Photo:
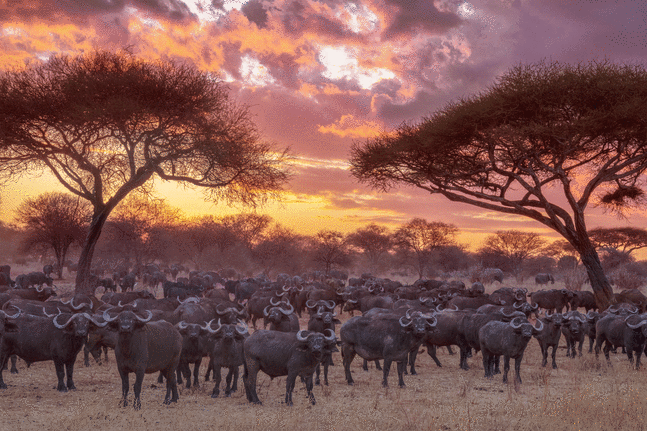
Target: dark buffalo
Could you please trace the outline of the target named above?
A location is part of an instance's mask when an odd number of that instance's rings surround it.
[[[65,313],[50,317],[44,317],[28,315],[21,315],[7,316],[4,322],[4,329],[0,343],[0,389],[7,389],[2,377],[2,369],[10,355],[16,355],[29,363],[52,360],[55,366],[58,382],[56,389],[61,392],[76,389],[73,380],[73,371],[76,358],[86,339],[90,325],[105,326],[105,322],[100,322],[87,313],[80,313],[74,314]],[[63,381],[67,377],[66,383]]]
[[[269,329],[284,332],[298,332],[300,329],[298,316],[294,312],[294,308],[291,304],[287,304],[283,302],[279,302],[274,305],[267,306],[264,310],[264,328],[268,324],[270,325]]]
[[[215,330],[208,326],[208,330],[212,335],[213,343],[213,347],[210,353],[210,365],[214,372],[214,387],[211,395],[212,399],[218,397],[220,393],[219,387],[221,382],[221,368],[228,368],[229,371],[226,377],[226,381],[225,396],[228,397],[237,390],[237,385],[239,373],[239,367],[244,364],[244,358],[243,345],[244,341],[249,335],[247,326],[241,320],[236,324],[222,324],[218,320],[218,326]]]
[[[533,335],[540,333],[543,329],[543,325],[540,320],[540,327],[536,328],[523,317],[517,317],[508,323],[499,321],[490,321],[479,330],[480,347],[483,357],[483,364],[485,372],[485,377],[489,379],[493,377],[495,373],[495,365],[497,357],[504,356],[504,365],[503,382],[506,383],[508,374],[510,367],[510,359],[515,358],[515,381],[521,385],[520,369],[522,358],[528,343]]]
[[[37,286],[40,288],[44,285],[51,287],[53,287],[53,278],[50,277],[41,272],[31,272],[27,274],[22,274],[16,277],[16,286],[22,288],[28,288]]]
[[[596,324],[596,338],[595,353],[597,358],[602,345],[604,342],[604,354],[610,365],[609,351],[613,348],[624,347],[628,358],[631,364],[633,364],[633,355],[636,354],[636,369],[640,368],[641,356],[647,343],[647,315],[641,314],[618,315],[610,314],[600,318]]]
[[[539,285],[545,285],[549,283],[554,284],[555,281],[552,275],[553,274],[545,273],[540,273],[535,276],[535,283]]]
[[[244,341],[244,353],[245,359],[243,380],[248,401],[252,403],[261,404],[256,391],[257,373],[262,371],[272,377],[287,376],[285,401],[286,405],[292,405],[292,394],[297,376],[301,376],[305,380],[307,395],[311,403],[315,405],[315,398],[313,392],[313,374],[317,365],[325,355],[337,351],[336,345],[335,334],[328,330],[326,334],[309,332],[304,330],[294,333],[264,330],[258,330]]]
[[[598,306],[597,306],[593,292],[587,291],[574,291],[572,299],[570,301],[570,306],[571,310],[576,310],[579,308],[584,308],[586,313],[592,310],[598,310]]]
[[[411,313],[407,312],[405,316],[385,315],[374,317],[358,316],[350,319],[340,328],[340,337],[342,344],[342,353],[347,383],[351,386],[354,382],[350,370],[350,366],[356,354],[368,361],[384,359],[383,374],[383,386],[388,387],[388,376],[392,362],[396,361],[400,388],[405,386],[403,378],[405,366],[409,353],[420,345],[427,334],[435,329],[437,322],[435,317],[418,312]]]
[[[564,321],[562,327],[562,332],[565,338],[567,345],[567,350],[566,354],[568,357],[575,358],[576,354],[576,346],[579,347],[579,356],[582,356],[582,347],[587,330],[587,321],[586,317],[577,311],[571,311],[563,315]]]
[[[328,303],[327,306],[321,306],[316,313],[312,314],[308,323],[308,330],[314,332],[325,333],[326,330],[330,330],[335,334],[335,324],[341,324],[340,320],[336,318],[337,314],[332,311],[336,305],[332,301],[332,304]],[[330,365],[333,365],[331,355],[325,355],[321,362],[324,367],[324,384],[328,386],[328,369]],[[315,381],[315,385],[320,385],[320,380],[321,366],[317,364]]]
[[[141,408],[141,402],[140,397],[144,374],[159,372],[166,378],[166,392],[164,403],[177,402],[178,398],[177,383],[175,373],[179,362],[182,349],[182,335],[171,323],[164,321],[150,322],[153,316],[153,312],[147,311],[148,315],[145,319],[130,311],[123,311],[114,317],[110,317],[108,309],[103,314],[104,319],[119,333],[115,350],[118,370],[122,381],[122,396],[121,405],[127,406],[127,397],[129,389],[129,373],[135,373],[136,377],[134,387],[134,408],[137,410]]]
[[[186,388],[191,388],[191,376],[190,365],[194,364],[193,381],[193,387],[199,387],[199,369],[203,358],[210,354],[210,350],[207,338],[209,332],[209,324],[203,325],[192,323],[188,323],[184,321],[180,321],[176,326],[183,338],[182,350],[177,369],[177,378],[178,384],[182,384],[181,375],[184,375],[186,382]]]
[[[558,347],[560,338],[562,333],[561,329],[564,322],[563,315],[559,313],[538,318],[540,319],[543,325],[543,330],[534,336],[538,341],[542,354],[542,367],[546,367],[547,363],[548,349],[552,346],[552,368],[557,370],[556,357],[556,351]]]
[[[552,313],[556,312],[561,313],[565,308],[568,312],[570,302],[573,297],[573,291],[565,289],[552,289],[550,290],[541,290],[531,293],[531,302],[538,304],[540,308]]]
[[[52,287],[34,287],[30,288],[20,288],[12,289],[6,292],[13,297],[18,297],[23,299],[32,300],[45,301],[49,298],[57,295]]]

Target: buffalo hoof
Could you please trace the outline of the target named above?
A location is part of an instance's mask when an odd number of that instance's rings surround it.
[[[412,369],[410,373],[412,375],[417,375],[417,374],[416,370],[414,370]]]
[[[3,382],[1,383],[0,384],[0,389],[7,389],[7,385]]]
[[[558,368],[556,364],[553,364],[552,367],[553,369],[557,369]]]
[[[17,374],[20,372],[16,369],[11,369],[10,372],[12,374]]]
[[[74,384],[68,384],[67,389],[71,390],[75,390],[77,389]]]
[[[58,386],[54,389],[57,389],[57,391],[62,392],[68,392],[68,391],[67,387],[66,387],[62,385]]]
[[[134,407],[134,410],[140,410],[141,408],[141,401],[138,399],[137,401],[136,399],[133,405]],[[166,401],[165,404],[168,404]]]
[[[314,384],[316,385],[320,385],[321,383],[320,384],[320,379],[315,379],[315,380]]]
[[[211,398],[218,398],[219,394],[219,391],[213,391],[211,395]]]
[[[402,388],[406,388],[406,386],[403,382],[403,384],[400,384],[399,387]]]

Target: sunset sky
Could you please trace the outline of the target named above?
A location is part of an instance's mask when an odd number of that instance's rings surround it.
[[[483,91],[512,66],[544,59],[575,62],[606,58],[623,63],[647,63],[647,1],[551,0],[477,0],[469,2],[449,0],[246,0],[34,0],[30,1],[0,0],[2,31],[0,54],[3,67],[23,67],[28,61],[43,60],[56,53],[78,54],[97,48],[117,49],[127,47],[144,58],[188,61],[205,70],[221,73],[236,101],[250,105],[261,134],[279,147],[290,147],[296,157],[295,172],[281,203],[272,203],[258,210],[299,232],[311,234],[325,228],[349,232],[371,221],[394,227],[416,217],[453,223],[462,231],[461,241],[475,247],[485,235],[504,228],[550,233],[542,225],[528,219],[484,211],[404,187],[383,195],[358,184],[349,174],[347,161],[351,144],[395,127],[405,121],[416,121],[460,97]],[[204,203],[201,194],[158,181],[158,195],[189,215],[238,213],[242,209]],[[57,187],[52,177],[26,178],[0,189],[0,218],[9,221],[21,200]],[[588,227],[628,225],[647,228],[644,212],[633,213],[625,220],[592,208],[588,217]]]

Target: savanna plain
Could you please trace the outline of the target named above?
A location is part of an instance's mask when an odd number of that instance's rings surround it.
[[[450,355],[444,347],[437,352],[443,368],[438,368],[426,353],[418,356],[417,375],[405,375],[406,388],[398,388],[395,363],[389,377],[389,388],[382,388],[382,373],[369,363],[369,372],[361,370],[362,360],[357,356],[352,365],[355,386],[346,385],[340,353],[333,354],[335,365],[330,368],[329,386],[315,386],[316,405],[310,405],[306,397],[305,386],[297,380],[292,408],[284,405],[285,377],[271,379],[261,372],[258,379],[258,392],[262,406],[247,403],[241,378],[236,392],[229,398],[211,398],[213,382],[203,382],[207,363],[202,362],[199,387],[187,389],[181,384],[179,402],[168,406],[161,404],[165,394],[165,384],[157,384],[157,374],[145,375],[142,393],[142,409],[136,412],[132,407],[132,387],[129,395],[130,405],[124,408],[118,406],[121,395],[121,384],[112,350],[107,361],[100,365],[91,360],[91,367],[83,367],[83,352],[77,359],[74,375],[77,390],[64,393],[55,391],[56,378],[52,361],[35,363],[28,368],[22,360],[18,361],[19,374],[4,374],[8,389],[0,391],[0,429],[5,430],[196,430],[200,429],[257,430],[301,429],[306,430],[643,430],[647,411],[647,369],[634,370],[623,353],[611,354],[611,365],[607,364],[601,352],[599,361],[588,351],[588,339],[584,345],[582,357],[566,358],[565,340],[561,340],[557,356],[558,369],[541,368],[541,354],[537,341],[533,338],[526,349],[521,368],[522,385],[514,385],[514,361],[511,361],[510,383],[503,385],[500,374],[491,380],[484,379],[481,353],[469,359],[470,371],[460,371],[458,354]],[[66,297],[73,293],[72,278],[55,281],[59,288],[59,296]],[[512,280],[504,285],[537,289],[533,282],[517,283]],[[300,321],[302,329],[308,326],[305,315]],[[501,286],[497,283],[486,288],[490,292]],[[340,316],[344,323],[350,317],[345,313]],[[556,282],[553,288],[561,288],[564,284]]]

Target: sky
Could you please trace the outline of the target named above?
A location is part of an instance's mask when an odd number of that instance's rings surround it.
[[[485,236],[506,228],[532,231],[557,237],[534,220],[485,211],[404,186],[383,194],[359,184],[347,171],[350,146],[407,122],[415,122],[459,98],[483,91],[512,66],[548,59],[572,63],[606,59],[621,63],[647,63],[647,1],[554,0],[355,0],[31,0],[0,0],[0,67],[20,67],[58,53],[77,54],[98,48],[115,49],[128,47],[140,57],[191,62],[203,70],[217,72],[227,83],[233,100],[249,105],[262,136],[280,148],[289,147],[295,158],[294,173],[281,202],[273,202],[257,210],[284,225],[307,235],[326,228],[348,233],[372,222],[395,228],[415,217],[455,224],[461,232],[460,241],[475,248]],[[157,194],[188,215],[238,213],[244,209],[205,203],[200,193],[157,181]],[[50,176],[23,178],[1,189],[0,219],[9,220],[21,200],[58,187]],[[638,211],[622,219],[592,207],[587,218],[589,228],[623,226],[647,227],[647,217]]]

